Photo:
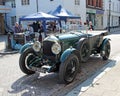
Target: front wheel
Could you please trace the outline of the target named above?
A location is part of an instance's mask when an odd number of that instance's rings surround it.
[[[59,77],[60,83],[64,83],[67,84],[72,82],[76,76],[77,73],[79,68],[79,62],[78,58],[75,54],[71,54],[63,63],[61,63],[59,71]]]
[[[19,61],[19,65],[22,72],[24,72],[24,73],[29,75],[30,74],[36,73],[35,72],[31,70],[30,65],[32,61],[35,57],[36,56],[34,50],[31,48],[29,48],[23,52],[20,57]]]
[[[111,50],[110,46],[110,42],[108,41],[104,44],[103,48],[100,52],[101,56],[102,56],[103,60],[108,60],[110,53],[110,48]]]

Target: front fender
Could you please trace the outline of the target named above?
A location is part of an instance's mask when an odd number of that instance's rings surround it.
[[[19,51],[20,55],[21,54],[25,51],[24,50],[32,46],[34,44],[32,43],[26,43],[26,45],[25,43]]]
[[[99,49],[104,50],[104,47],[107,42],[111,40],[112,39],[106,38],[105,38],[102,43],[101,46],[101,48]]]
[[[78,50],[77,50],[74,48],[68,48],[70,49],[66,49],[63,53],[60,58],[60,62],[64,62],[68,57],[69,55],[73,53],[77,55],[78,59],[80,56],[78,55],[80,55]]]

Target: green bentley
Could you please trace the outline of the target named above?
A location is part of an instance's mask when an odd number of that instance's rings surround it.
[[[80,71],[81,67],[80,67],[82,62],[87,62],[87,61],[92,54],[100,54],[103,60],[107,60],[109,58],[110,52],[110,39],[108,38],[104,38],[104,36],[108,35],[108,32],[106,31],[71,31],[65,33],[54,35],[50,35],[47,37],[41,42],[40,43],[37,39],[36,41],[32,43],[28,43],[23,46],[20,51],[21,56],[20,54],[19,64],[20,68],[24,73],[29,75],[34,73],[37,72],[45,72],[43,73],[50,72],[58,72],[59,78],[60,83],[65,83],[67,84],[72,82],[75,78],[77,73]]]

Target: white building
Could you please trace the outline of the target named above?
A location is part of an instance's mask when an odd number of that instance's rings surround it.
[[[108,26],[109,22],[111,27],[114,26],[120,26],[120,0],[104,0],[104,9],[105,7],[104,11],[105,9],[104,14],[103,23],[104,21],[103,25],[104,23],[104,28]],[[110,17],[110,23],[109,20],[109,15]],[[110,14],[109,12],[110,10]]]
[[[10,13],[7,14],[7,21],[9,22],[7,22],[10,26],[11,28],[16,21],[18,22],[20,17],[24,16],[40,11],[46,12],[46,13],[50,11],[55,9],[58,5],[61,5],[66,9],[72,13],[76,15],[81,17],[82,22],[85,22],[86,20],[86,0],[33,0],[35,1],[31,0],[8,0],[7,2],[6,0],[6,5],[9,6],[11,6],[12,9]]]
[[[10,12],[6,14],[6,22],[8,27],[11,28],[12,28],[12,27],[16,21],[16,5],[15,0],[7,0],[5,4],[5,5],[10,7],[11,8]]]
[[[76,15],[81,17],[82,23],[87,21],[86,20],[87,14],[86,14],[88,10],[86,8],[86,0],[6,0],[6,6],[11,6],[11,10],[8,14],[7,12],[7,18],[6,20],[9,26],[12,27],[16,21],[18,22],[20,17],[24,16],[40,11],[46,12],[46,13],[50,11],[55,9],[58,5],[61,5],[66,9],[72,13]],[[111,13],[110,16],[110,26],[119,26],[120,24],[120,0],[111,0],[111,3],[111,4],[109,8],[109,2],[110,0],[103,0],[104,9],[103,20],[103,27],[101,28],[105,28],[107,27],[109,22],[108,18],[109,14],[109,9],[111,9],[110,12]],[[100,21],[99,19],[99,17],[97,21],[96,19],[96,23],[98,21]],[[98,17],[100,16],[96,16]]]

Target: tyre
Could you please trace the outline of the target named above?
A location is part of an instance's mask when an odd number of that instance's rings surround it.
[[[20,57],[19,61],[19,65],[22,72],[28,75],[35,73],[35,72],[30,69],[30,63],[35,57],[36,56],[35,53],[32,48],[29,48],[23,52]]]
[[[108,40],[104,45],[102,50],[100,52],[101,55],[103,60],[108,60],[110,53],[111,47],[110,46],[110,42]]]
[[[82,62],[86,62],[89,58],[91,53],[90,50],[90,46],[87,39],[83,38],[81,39],[80,39],[78,43],[77,48],[79,50],[80,56],[80,61]]]
[[[71,83],[75,78],[79,68],[79,62],[78,58],[75,54],[71,54],[63,63],[61,63],[59,71],[59,79],[60,83],[65,84]]]

